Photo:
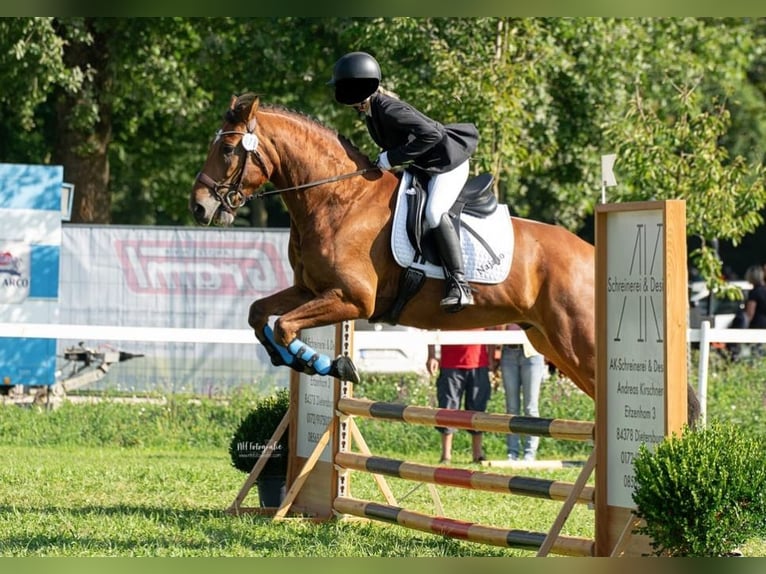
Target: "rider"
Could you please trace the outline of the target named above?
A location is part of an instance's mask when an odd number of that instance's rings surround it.
[[[364,116],[369,133],[375,143],[383,149],[375,163],[382,171],[407,164],[429,175],[425,216],[427,225],[433,231],[446,275],[446,294],[439,304],[447,311],[454,312],[474,303],[471,288],[465,279],[463,258],[458,234],[448,213],[469,176],[469,158],[478,145],[478,132],[474,124],[454,124],[444,125],[428,117],[407,103],[380,87],[381,69],[375,58],[366,52],[352,52],[344,55],[335,63],[330,83],[335,89],[335,100],[351,107]]]

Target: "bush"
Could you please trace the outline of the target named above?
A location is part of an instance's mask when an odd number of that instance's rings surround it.
[[[633,499],[637,506],[637,515],[647,523],[639,531],[650,536],[655,555],[686,557],[716,557],[730,554],[750,538],[766,534],[766,450],[763,441],[746,434],[735,425],[713,422],[708,427],[693,431],[688,429],[681,437],[675,435],[658,444],[653,451],[642,445],[634,462],[636,485]]]
[[[281,389],[271,396],[264,398],[257,402],[255,408],[243,418],[231,439],[229,450],[233,466],[239,470],[249,473],[265,450],[269,440],[287,412],[289,407],[290,396],[288,389]],[[288,460],[288,430],[285,430],[259,477],[275,476],[286,477]]]

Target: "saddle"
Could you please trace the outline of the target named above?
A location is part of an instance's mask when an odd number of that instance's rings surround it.
[[[425,261],[441,265],[439,255],[425,220],[424,214],[427,197],[427,185],[429,176],[421,172],[412,172],[411,186],[406,192],[407,211],[406,228],[409,239],[416,253],[415,261]],[[465,223],[458,225],[462,212],[478,218],[487,218],[497,210],[498,202],[491,189],[493,178],[491,174],[485,173],[468,180],[460,192],[456,200],[448,212],[453,225],[460,236],[461,227],[471,230]],[[490,246],[485,246],[491,251]]]
[[[402,174],[402,185],[406,185],[404,192],[406,207],[406,234],[414,254],[411,263],[406,266],[401,276],[396,299],[391,307],[382,313],[369,319],[370,322],[384,322],[395,326],[405,305],[422,287],[427,275],[425,270],[426,266],[436,266],[441,270],[441,261],[434,237],[425,220],[424,214],[427,197],[428,174],[417,171],[409,171]],[[462,230],[469,232],[495,263],[500,263],[500,258],[482,236],[471,227],[462,216],[469,215],[476,219],[484,219],[494,215],[498,208],[498,202],[491,189],[493,178],[491,174],[486,173],[469,179],[464,186],[448,213],[451,221],[459,236]]]

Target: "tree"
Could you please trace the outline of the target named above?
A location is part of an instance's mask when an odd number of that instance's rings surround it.
[[[27,147],[27,161],[63,163],[67,181],[75,184],[76,189],[72,220],[76,222],[109,222],[111,218],[110,167],[110,149],[119,152],[121,142],[127,141],[157,117],[167,121],[193,117],[205,107],[206,97],[194,87],[193,67],[184,64],[196,60],[183,58],[199,49],[200,39],[190,22],[182,19],[46,18],[14,18],[0,23],[3,31],[0,35],[4,46],[11,46],[11,60],[5,74],[14,89],[3,91],[2,104],[7,109],[13,105],[20,107],[19,122],[27,130],[42,127],[48,138],[41,150],[47,151],[44,157],[35,157]],[[29,98],[18,98],[25,93]],[[33,69],[31,81],[28,72]]]
[[[494,173],[497,196],[520,215],[562,225],[587,237],[589,222],[600,193],[600,155],[618,151],[619,200],[658,197],[653,186],[683,176],[677,196],[666,186],[661,193],[686,199],[692,234],[702,232],[706,248],[713,237],[738,241],[760,223],[756,215],[763,205],[757,182],[765,145],[758,134],[766,133],[765,20],[742,18],[280,18],[153,18],[131,19],[71,18],[8,18],[0,21],[0,153],[4,161],[32,163],[64,162],[66,179],[77,185],[76,220],[150,224],[188,223],[187,193],[231,94],[257,91],[266,103],[283,105],[313,116],[347,136],[372,157],[378,153],[359,118],[333,101],[328,82],[334,61],[347,50],[368,50],[381,61],[386,86],[442,122],[473,121],[482,136],[473,169]],[[261,226],[286,219],[279,198],[250,202],[235,224]],[[717,177],[742,204],[715,201],[715,209],[726,210],[724,217],[700,219],[696,216],[712,205],[703,180]],[[666,163],[652,164],[655,150],[639,146],[639,139],[652,137]],[[678,160],[688,169],[653,180],[648,170],[679,169]],[[688,145],[683,161],[674,156],[679,137]],[[651,125],[640,126],[639,108]],[[709,258],[711,253],[704,248],[694,257]],[[704,265],[705,270],[717,274],[716,265]]]
[[[616,138],[627,118],[636,85],[646,101],[661,108],[675,100],[677,86],[697,85],[704,93],[732,105],[736,101],[723,99],[747,83],[747,74],[763,49],[763,37],[754,32],[757,23],[747,19],[559,18],[378,18],[353,21],[345,32],[350,49],[366,49],[378,57],[384,68],[384,84],[442,121],[475,121],[481,132],[480,147],[474,159],[475,168],[495,173],[497,195],[522,215],[557,223],[581,232],[598,199],[600,187],[600,155],[613,152],[622,142]],[[747,118],[756,118],[764,109],[764,101],[752,101]],[[645,189],[647,198],[654,191]]]
[[[4,110],[0,133],[10,136],[0,143],[0,151],[7,160],[29,163],[59,162],[65,166],[65,178],[76,185],[73,221],[98,222],[145,223],[188,223],[187,192],[230,96],[251,89],[301,109],[317,99],[324,82],[316,84],[316,76],[330,67],[333,56],[334,20],[299,19],[163,18],[11,18],[0,21],[0,78],[6,88],[0,95],[0,110]],[[252,204],[258,208],[251,223],[266,224],[264,205]]]
[[[700,110],[696,89],[679,89],[678,97],[669,106],[661,109],[643,100],[640,93],[636,93],[625,123],[616,126],[608,133],[621,142],[617,149],[620,172],[625,181],[617,193],[617,199],[624,201],[651,199],[685,199],[687,209],[687,234],[699,236],[703,243],[689,255],[712,289],[724,288],[722,263],[714,247],[714,241],[724,236],[735,244],[764,222],[760,212],[766,205],[763,165],[759,163],[749,163],[741,156],[730,157],[728,152],[720,143],[730,124],[730,114],[722,103],[712,103],[707,110]]]

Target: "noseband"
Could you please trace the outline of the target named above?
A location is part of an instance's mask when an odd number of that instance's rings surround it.
[[[219,182],[215,180],[203,172],[198,173],[196,180],[206,187],[221,205],[228,211],[232,213],[250,199],[245,197],[242,191],[242,181],[246,171],[248,158],[253,155],[267,180],[271,178],[263,158],[258,149],[259,141],[255,131],[255,117],[248,122],[246,132],[233,130],[228,132],[219,130],[216,134],[216,142],[221,136],[234,134],[243,136],[239,143],[245,151],[245,158],[241,167],[234,175]]]

